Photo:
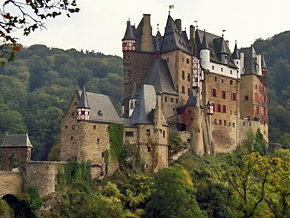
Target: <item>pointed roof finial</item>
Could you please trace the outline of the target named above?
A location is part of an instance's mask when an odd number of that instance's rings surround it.
[[[232,55],[232,58],[235,59],[240,59],[239,53],[237,47],[237,40],[235,40],[235,46],[234,51]]]
[[[226,32],[226,30],[222,30],[222,37],[224,37],[224,32]]]
[[[77,108],[81,108],[90,109],[90,107],[88,103],[87,93],[86,92],[85,85],[83,85],[82,90],[81,96],[79,102],[77,106]]]
[[[199,21],[195,20],[194,21],[196,25],[196,29],[198,29],[198,22]]]
[[[121,40],[135,40],[135,37],[131,26],[130,19],[129,17],[129,20],[127,22],[127,26],[125,34],[123,39]]]
[[[157,24],[157,31],[159,31],[159,24]]]

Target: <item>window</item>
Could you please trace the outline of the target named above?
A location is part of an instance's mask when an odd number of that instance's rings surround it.
[[[226,105],[223,105],[223,113],[226,113]]]
[[[231,122],[229,122],[229,126],[231,126]]]
[[[235,123],[233,123],[233,128],[235,128]]]
[[[189,110],[188,113],[191,114],[191,110]]]
[[[167,58],[167,62],[169,62],[169,58]]]
[[[217,82],[217,77],[215,75],[215,82]]]
[[[218,112],[221,112],[221,106],[222,105],[218,104]]]
[[[146,135],[148,135],[149,137],[150,133],[150,129],[146,129]]]
[[[126,137],[134,137],[134,132],[130,131],[126,131],[125,133]]]
[[[230,74],[232,74],[232,70],[230,70]]]
[[[223,72],[223,68],[221,68],[221,72]]]
[[[215,118],[214,123],[216,126],[217,124],[217,120]]]
[[[231,79],[230,81],[230,85],[233,85],[233,81]]]
[[[258,93],[256,93],[254,94],[255,98],[256,103],[258,100]]]
[[[190,73],[188,73],[187,77],[187,81],[190,81]]]
[[[182,93],[185,94],[185,88],[186,87],[182,86]]]
[[[151,147],[148,147],[148,152],[152,151],[151,150]]]
[[[102,158],[104,158],[104,152],[102,152]]]
[[[163,131],[163,138],[165,138],[165,131]]]
[[[212,70],[214,70],[214,66],[212,66]]]
[[[216,110],[216,106],[213,102],[212,106],[213,104],[213,112],[217,111]]]
[[[222,120],[219,120],[219,125],[222,125]]]
[[[73,136],[71,136],[71,142],[73,140]]]
[[[248,99],[248,95],[245,95],[244,97],[245,101],[248,101],[249,97]]]
[[[189,59],[187,57],[186,61],[188,65],[189,63]]]
[[[260,110],[259,106],[256,106],[256,113],[259,114],[260,114]]]
[[[69,128],[67,127],[69,126],[65,126],[65,129]]]
[[[221,83],[223,83],[223,79],[221,79]]]
[[[226,99],[226,91],[222,91],[221,95],[222,99]]]
[[[178,103],[178,99],[176,99],[176,103]]]
[[[94,125],[93,128],[96,129],[96,125]]]
[[[164,98],[165,102],[167,102],[167,97]]]
[[[148,164],[145,164],[145,168],[148,168]]]
[[[97,139],[97,144],[101,143],[100,142],[100,139],[98,137]]]
[[[188,95],[190,95],[190,91],[191,92],[189,87],[188,90]]]
[[[228,125],[227,124],[226,120],[224,120],[224,126]]]
[[[186,72],[182,71],[182,77],[183,81],[185,78],[185,73]]]
[[[212,89],[212,97],[216,97],[216,89]]]
[[[172,97],[171,99],[171,103],[173,103],[174,99]]]
[[[236,93],[232,93],[232,100],[234,101],[238,100],[236,98]]]

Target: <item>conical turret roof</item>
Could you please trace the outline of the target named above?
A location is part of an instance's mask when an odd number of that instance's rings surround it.
[[[135,38],[131,25],[130,20],[127,21],[127,26],[125,34],[123,39],[121,40],[135,40]]]
[[[130,100],[133,99],[137,99],[137,86],[135,81],[133,84],[133,86],[132,91],[130,96]]]
[[[267,68],[264,57],[264,55],[262,55],[262,66],[263,70],[265,68]]]
[[[223,37],[221,37],[220,40],[220,49],[218,53],[223,54],[228,54],[226,47],[226,45],[225,41]]]
[[[81,96],[79,102],[77,106],[77,108],[81,108],[90,109],[90,107],[88,103],[87,92],[86,94],[85,86],[83,86]]]
[[[237,40],[235,43],[234,53],[233,51],[232,58],[235,59],[240,59],[240,58],[237,47]]]
[[[206,39],[206,34],[204,29],[203,41],[202,39],[202,41],[201,50],[205,49],[209,49]]]

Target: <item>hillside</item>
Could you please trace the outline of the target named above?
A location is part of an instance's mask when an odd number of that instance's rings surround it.
[[[0,140],[1,142],[5,133],[23,133],[28,131],[31,140],[34,147],[32,157],[35,160],[45,160],[52,146],[58,143],[60,136],[60,125],[63,114],[69,104],[73,94],[76,89],[80,89],[78,86],[86,82],[87,91],[109,95],[116,108],[120,109],[123,90],[123,85],[122,58],[115,56],[108,56],[100,53],[76,51],[75,49],[65,50],[54,48],[49,48],[43,45],[34,45],[27,48],[23,48],[16,54],[15,61],[0,68]]]

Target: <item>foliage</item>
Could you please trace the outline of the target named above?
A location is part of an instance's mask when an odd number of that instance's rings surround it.
[[[60,146],[61,146],[59,142],[57,145],[53,146],[48,156],[48,161],[59,161],[60,159]]]
[[[1,8],[0,13],[2,20],[0,20],[0,49],[1,51],[0,56],[2,59],[7,52],[8,56],[8,61],[12,61],[15,55],[14,51],[19,51],[21,47],[17,43],[16,39],[13,35],[14,30],[22,29],[24,35],[28,36],[32,32],[39,28],[42,29],[45,27],[44,20],[50,18],[54,18],[58,16],[63,12],[65,12],[69,18],[71,13],[79,12],[80,9],[76,7],[76,0],[69,1],[65,0],[51,1],[42,0],[36,1],[30,0],[26,0],[26,2],[20,2],[13,0],[6,0],[2,5],[2,10]],[[4,60],[1,62],[2,66],[5,62]]]
[[[114,161],[119,161],[122,153],[123,147],[123,138],[124,130],[123,125],[119,124],[109,124],[108,133],[109,133],[110,147],[110,154],[113,162]]]
[[[0,199],[0,217],[5,217],[3,218],[7,217],[8,218],[10,215],[10,211],[9,206],[4,200]]]
[[[43,203],[38,191],[38,190],[36,186],[29,186],[27,189],[27,191],[29,195],[29,202],[30,206],[34,212],[35,211],[36,211],[40,209],[42,205],[42,203]]]
[[[286,133],[282,135],[278,142],[280,143],[278,144],[281,144],[284,149],[290,149],[290,133]]]
[[[64,163],[63,169],[59,169],[58,174],[58,179],[59,179],[58,183],[63,186],[64,186],[73,182],[80,182],[84,181],[88,183],[90,183],[91,177],[91,165],[88,163],[68,162],[65,165]]]
[[[187,183],[187,175],[184,174],[184,169],[180,165],[176,165],[170,168],[166,168],[162,170],[155,176],[154,181],[155,181],[154,188],[155,191],[152,193],[151,198],[146,207],[146,212],[145,217],[205,217],[204,213],[200,209],[196,201],[195,196],[195,191],[193,187]]]

